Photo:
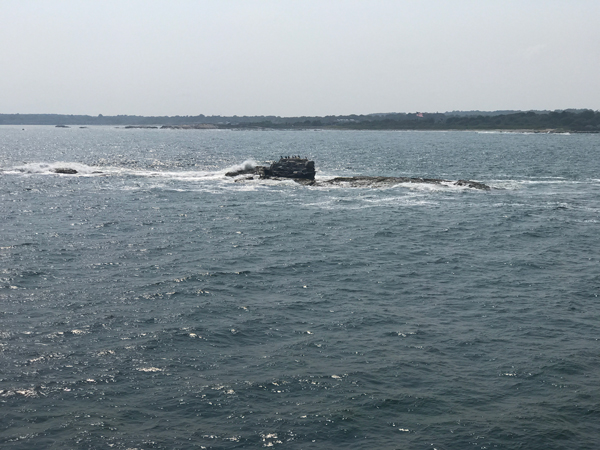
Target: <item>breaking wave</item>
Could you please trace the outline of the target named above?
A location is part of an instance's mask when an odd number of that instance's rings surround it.
[[[76,171],[77,174],[84,175],[91,175],[101,173],[97,167],[92,167],[85,164],[74,162],[58,162],[45,163],[47,162],[30,163],[5,169],[0,169],[5,173],[41,174],[57,174],[63,171]]]
[[[220,172],[224,173],[231,172],[235,172],[245,170],[249,170],[255,168],[258,164],[255,160],[249,159],[247,160],[246,160],[240,164],[232,166]]]

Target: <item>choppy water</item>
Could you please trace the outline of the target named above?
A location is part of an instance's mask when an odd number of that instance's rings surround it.
[[[108,128],[1,127],[0,138],[0,444],[3,449],[191,449],[196,448],[397,449],[596,449],[600,440],[600,330],[598,309],[600,288],[600,136],[444,132],[345,132],[129,130]],[[236,182],[223,176],[227,169],[250,160],[260,163],[294,153],[315,159],[319,177],[357,174],[475,179],[495,187],[489,192],[449,186],[403,185],[385,189],[311,188],[288,182]],[[54,175],[56,167],[76,168],[78,175]]]

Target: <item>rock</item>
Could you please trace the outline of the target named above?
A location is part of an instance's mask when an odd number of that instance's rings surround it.
[[[314,162],[305,158],[295,157],[286,157],[274,162],[269,166],[259,166],[248,169],[242,169],[235,171],[228,172],[224,175],[231,177],[242,175],[258,175],[261,179],[274,178],[286,178],[299,179],[314,180],[316,172]]]
[[[236,171],[232,171],[225,173],[225,176],[232,177],[234,177],[240,175],[244,175],[251,174],[253,175],[257,173],[257,168],[255,167],[253,168],[245,169],[241,169]]]
[[[262,179],[293,179],[302,185],[310,186],[346,185],[352,187],[367,187],[390,186],[405,183],[448,184],[452,183],[457,186],[464,186],[475,189],[486,190],[490,190],[490,187],[482,183],[469,180],[459,180],[455,182],[442,179],[400,177],[366,176],[337,177],[332,179],[319,181],[315,181],[315,168],[314,161],[299,157],[283,157],[278,161],[274,162],[268,166],[258,166],[254,168],[242,169],[235,171],[227,172],[225,176],[235,177],[241,175],[257,175]],[[252,176],[238,181],[253,180]]]
[[[260,174],[262,178],[279,177],[284,178],[307,179],[314,180],[316,171],[315,170],[314,161],[311,161],[305,158],[295,157],[291,157],[287,158],[282,158],[278,161],[273,163]]]
[[[320,185],[333,185],[346,184],[352,187],[390,186],[402,183],[416,183],[439,184],[447,181],[440,179],[416,178],[404,177],[366,176],[354,176],[350,177],[338,177],[317,183]]]
[[[367,187],[390,186],[402,183],[415,183],[436,184],[440,185],[444,183],[452,183],[451,181],[442,179],[419,178],[401,177],[366,176],[354,176],[350,177],[338,177],[328,180],[316,182],[312,185],[320,186],[327,185],[348,185],[352,187]],[[464,180],[459,180],[453,185],[466,186],[470,188],[486,190],[490,190],[490,187],[482,183]]]
[[[54,173],[61,174],[76,174],[78,173],[77,170],[69,168],[55,168],[54,171]]]
[[[236,179],[235,182],[243,182],[251,180],[254,180],[254,176],[248,176],[250,177],[240,178]]]
[[[69,126],[60,124],[58,125],[57,125],[54,127],[61,128],[70,128]]]
[[[468,180],[459,180],[454,183],[454,185],[461,186],[465,186],[471,188],[486,190],[490,190],[490,187],[482,183],[474,181]]]

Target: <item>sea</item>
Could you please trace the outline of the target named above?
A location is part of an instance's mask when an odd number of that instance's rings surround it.
[[[600,135],[457,131],[199,130],[130,129],[110,127],[1,126],[0,137],[0,449],[404,449],[427,450],[498,449],[598,449],[600,435]],[[360,175],[477,180],[492,187],[487,191],[451,184],[402,183],[394,186],[304,186],[294,182],[225,177],[229,169],[262,165],[292,154],[314,159],[318,178]],[[58,174],[55,169],[73,169],[77,174]]]

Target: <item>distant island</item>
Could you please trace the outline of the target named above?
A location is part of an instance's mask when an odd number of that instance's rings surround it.
[[[138,116],[128,115],[106,116],[43,114],[0,114],[0,125],[52,125],[64,128],[71,126],[108,125],[129,128],[194,129],[300,129],[369,130],[502,130],[544,132],[600,133],[600,112],[588,109],[569,109],[553,111],[456,111],[441,113],[416,112],[412,113],[381,113],[361,115],[281,117],[277,116]]]

